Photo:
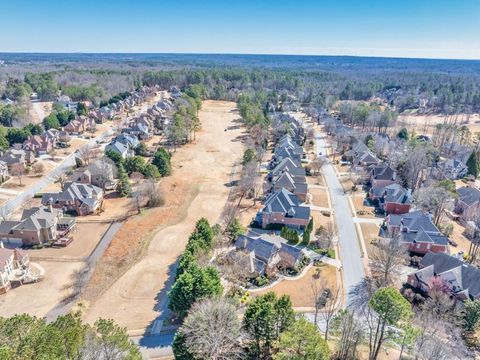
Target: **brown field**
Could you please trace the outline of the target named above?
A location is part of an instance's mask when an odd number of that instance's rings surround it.
[[[202,122],[202,130],[197,136],[197,142],[181,147],[172,157],[173,175],[162,180],[160,190],[164,195],[166,202],[165,206],[147,211],[126,221],[101,259],[85,292],[84,297],[90,304],[85,318],[89,321],[93,321],[100,316],[113,319],[130,330],[145,328],[165,310],[167,288],[172,278],[175,263],[184,250],[187,239],[198,219],[203,216],[213,223],[218,220],[231,189],[224,185],[229,182],[233,163],[241,157],[243,146],[239,138],[243,134],[241,129],[223,131],[239,117],[233,102],[205,101],[199,115]]]
[[[355,208],[355,212],[359,211],[360,210],[367,211],[373,214],[374,212],[374,207],[370,206],[367,206],[363,204],[365,197],[363,193],[360,195],[361,194],[356,194],[351,196]],[[373,215],[368,214],[366,215],[357,215],[358,217],[367,218],[371,218],[375,216]]]
[[[321,175],[319,176],[307,176],[306,179],[307,180],[307,184],[312,185],[326,186],[326,184],[323,176]]]
[[[418,115],[414,113],[409,114],[403,114],[399,116],[397,124],[398,128],[406,127],[408,129],[415,129],[417,133],[423,133],[431,135],[433,132],[435,125],[444,123],[445,119],[445,116],[437,115]],[[480,114],[472,114],[468,120],[467,115],[463,114],[458,116],[456,123],[458,126],[466,125],[472,133],[479,132],[480,130]]]
[[[0,316],[7,317],[24,313],[36,316],[43,317],[60,302],[67,297],[74,291],[72,287],[76,272],[82,269],[84,265],[84,262],[62,261],[38,261],[37,263],[45,269],[45,273],[44,280],[37,283],[25,285],[19,287],[11,290],[4,295],[0,296]]]
[[[318,206],[327,208],[331,207],[329,201],[327,190],[316,188],[309,188],[309,192],[312,196],[312,203]]]
[[[36,250],[30,250],[29,253],[31,258],[35,260],[45,258],[51,259],[51,258],[75,260],[76,261],[81,261],[86,259],[94,249],[110,225],[109,223],[94,222],[86,223],[83,222],[79,223],[77,221],[77,228],[73,233],[74,241],[65,247],[53,248],[47,248]]]
[[[42,174],[34,174],[32,170],[29,175],[25,175],[20,178],[16,176],[11,177],[10,179],[3,183],[0,187],[1,188],[17,191],[23,191],[30,186],[34,184],[42,178],[46,174],[53,169],[54,165],[51,162],[43,160],[39,160],[34,163],[43,164],[44,170]]]
[[[367,251],[367,254],[370,254],[374,244],[372,244],[372,240],[379,238],[379,231],[380,227],[375,224],[369,223],[361,223],[360,226],[364,239],[365,246]]]
[[[337,288],[337,269],[329,265],[323,264],[319,267],[312,266],[303,277],[297,280],[285,280],[267,290],[255,293],[255,295],[260,295],[272,291],[278,295],[289,295],[292,301],[293,307],[300,308],[314,308],[314,297],[311,288],[312,281],[315,281],[314,276],[317,268],[320,269],[320,279],[324,279],[326,286],[332,290]]]

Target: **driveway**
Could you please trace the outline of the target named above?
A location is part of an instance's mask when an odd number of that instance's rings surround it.
[[[335,172],[333,165],[329,162],[323,166],[322,170],[331,196],[333,211],[336,220],[338,231],[340,255],[339,255],[343,265],[343,275],[347,304],[350,302],[350,290],[363,279],[365,275],[362,257],[357,234],[351,212],[348,197],[345,193]],[[321,133],[316,133],[315,137],[316,143],[316,153],[325,153],[328,147]]]

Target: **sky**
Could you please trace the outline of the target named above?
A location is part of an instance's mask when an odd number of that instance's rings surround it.
[[[341,55],[470,59],[480,59],[480,0],[262,0],[72,0],[0,0],[0,52],[84,52],[211,53]]]

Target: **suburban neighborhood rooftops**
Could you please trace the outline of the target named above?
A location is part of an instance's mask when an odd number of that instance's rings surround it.
[[[462,187],[456,190],[459,196],[459,199],[468,205],[471,205],[479,201],[480,201],[480,191],[476,188],[466,186],[468,187]]]

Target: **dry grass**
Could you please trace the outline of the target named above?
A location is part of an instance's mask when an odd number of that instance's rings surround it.
[[[364,205],[365,196],[363,194],[361,195],[355,194],[351,196],[355,209],[355,213],[357,213],[357,211],[366,211],[372,214],[363,215],[359,215],[357,214],[358,217],[367,218],[372,218],[374,217],[374,213],[375,207],[371,206]]]
[[[269,289],[261,292],[256,292],[255,295],[260,295],[272,291],[278,295],[289,295],[291,298],[293,307],[300,308],[310,308],[314,307],[314,297],[311,288],[312,281],[315,281],[314,275],[316,274],[317,269],[320,269],[320,278],[324,280],[326,284],[326,286],[332,290],[336,289],[337,279],[337,269],[329,265],[323,264],[318,267],[312,266],[303,277],[297,280],[285,280],[280,282],[280,283]]]
[[[130,330],[144,329],[163,312],[169,282],[177,259],[183,253],[189,235],[198,219],[203,216],[213,223],[218,220],[231,189],[224,184],[229,183],[232,164],[242,155],[243,145],[239,140],[244,130],[239,129],[224,131],[238,116],[233,102],[206,101],[203,106],[200,115],[203,129],[197,136],[197,142],[181,147],[172,158],[173,174],[161,180],[160,189],[166,200],[166,206],[146,211],[142,214],[128,219],[119,231],[96,268],[84,296],[91,303],[86,315],[86,321],[93,321],[100,316],[112,318]]]
[[[364,239],[365,246],[368,254],[370,254],[372,250],[372,249],[375,245],[371,241],[379,238],[379,231],[380,229],[378,225],[370,223],[361,223],[360,226]]]
[[[316,188],[309,188],[309,192],[312,196],[312,203],[316,205],[317,206],[328,208],[330,207],[330,205],[328,197],[327,190]]]

